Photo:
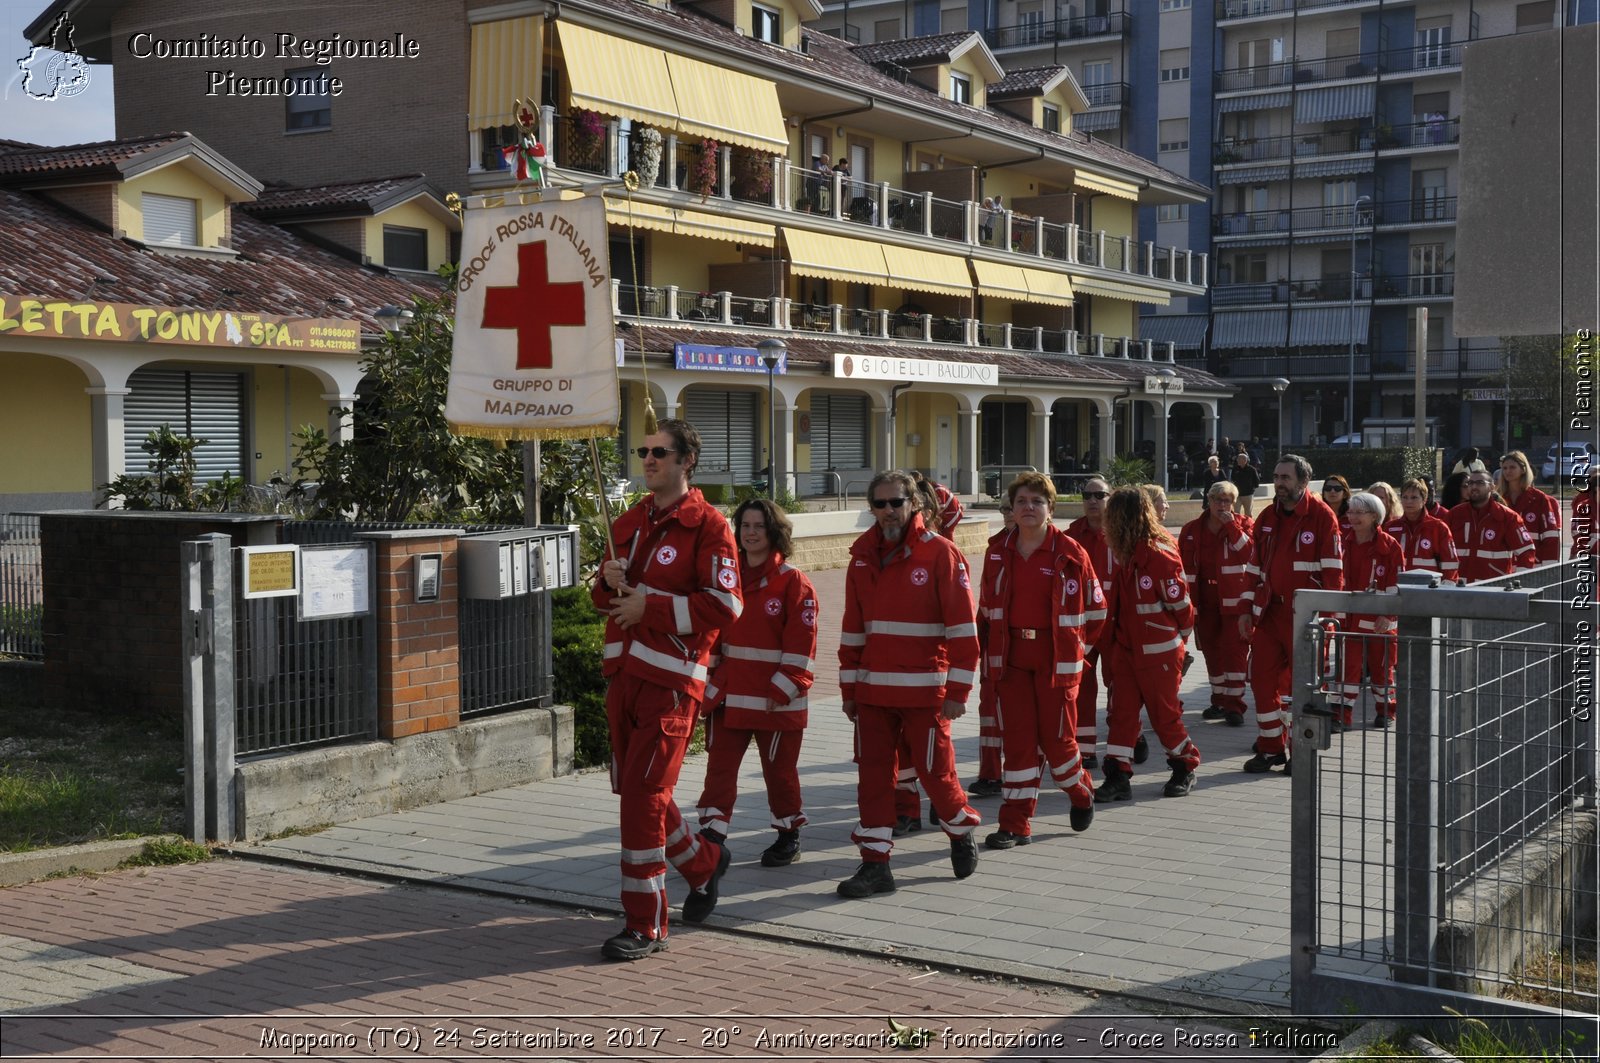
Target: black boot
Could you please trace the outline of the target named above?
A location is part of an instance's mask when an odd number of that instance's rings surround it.
[[[1105,770],[1103,783],[1095,792],[1095,803],[1105,803],[1131,800],[1131,774],[1112,764],[1108,764]]]
[[[1149,745],[1145,736],[1141,733],[1137,739],[1134,748],[1132,759],[1133,763],[1138,764],[1144,763],[1149,758]]]
[[[787,866],[798,860],[801,850],[799,839],[799,830],[779,830],[775,842],[761,854],[761,865],[765,867],[778,867]]]
[[[1163,797],[1180,797],[1187,796],[1192,790],[1195,779],[1195,773],[1181,761],[1174,760],[1169,758],[1168,763],[1172,770],[1172,774],[1163,791]]]
[[[888,863],[862,862],[852,876],[838,884],[836,891],[839,896],[852,899],[860,899],[879,894],[895,892],[896,886]]]

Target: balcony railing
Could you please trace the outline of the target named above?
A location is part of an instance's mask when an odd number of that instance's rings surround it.
[[[1071,329],[1054,329],[972,319],[848,307],[841,304],[809,304],[781,297],[751,297],[728,292],[692,291],[675,287],[630,286],[613,279],[613,307],[615,315],[639,321],[658,321],[805,334],[812,333],[861,339],[1023,351],[1046,354],[1120,358],[1171,363],[1176,355],[1173,345],[1102,334],[1085,335]]]
[[[1372,133],[1342,130],[1242,139],[1226,137],[1215,143],[1213,160],[1217,165],[1305,157],[1370,150],[1373,146]]]
[[[1090,107],[1122,106],[1128,102],[1130,94],[1129,82],[1124,81],[1084,84],[1082,89]]]
[[[1453,196],[1434,196],[1386,201],[1378,205],[1376,212],[1376,220],[1379,225],[1402,224],[1453,223],[1456,219],[1457,198]]]
[[[1379,299],[1403,299],[1453,296],[1454,272],[1433,272],[1412,274],[1379,276],[1376,281],[1374,295]]]
[[[1128,11],[1118,11],[1106,14],[1050,20],[985,29],[983,33],[986,43],[992,48],[1028,47],[1059,41],[1075,41],[1122,35],[1131,30],[1132,16]]]
[[[967,248],[985,247],[1019,258],[1018,265],[1040,260],[1104,269],[1149,279],[1203,288],[1208,282],[1208,255],[1174,247],[1160,247],[1102,230],[1081,231],[1077,225],[1050,221],[1008,209],[989,209],[974,201],[955,201],[838,173],[795,166],[774,155],[721,145],[708,157],[704,144],[664,133],[655,181],[645,186],[659,193],[686,193],[725,203],[743,202],[767,210],[820,216],[829,222],[897,232]],[[606,119],[601,133],[595,134],[593,114],[559,116],[547,106],[541,113],[541,142],[547,145],[550,168],[616,177],[640,164],[644,138],[616,119]],[[489,131],[472,132],[471,152],[490,158]],[[505,177],[478,178],[478,187],[492,187]]]
[[[1446,43],[1416,45],[1389,49],[1378,56],[1378,68],[1385,73],[1423,73],[1434,70],[1440,71],[1457,69],[1461,66],[1465,43]]]
[[[1377,147],[1381,149],[1457,145],[1460,138],[1460,117],[1433,116],[1419,117],[1410,123],[1388,126],[1380,125],[1376,132]]]
[[[1219,284],[1212,287],[1212,302],[1214,306],[1233,306],[1301,303],[1349,303],[1351,294],[1351,281],[1349,276],[1334,276],[1319,278],[1248,283]],[[1365,301],[1373,296],[1373,288],[1369,278],[1361,277],[1357,279],[1356,301]]]
[[[1219,21],[1282,13],[1298,9],[1302,11],[1342,6],[1354,3],[1369,2],[1371,0],[1215,0],[1215,17]]]

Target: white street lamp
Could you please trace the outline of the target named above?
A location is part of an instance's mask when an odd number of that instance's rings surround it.
[[[396,333],[400,331],[416,317],[412,310],[390,304],[386,304],[374,312],[373,316],[386,333]]]
[[[768,376],[768,411],[769,419],[768,476],[769,498],[776,501],[776,481],[778,473],[776,459],[776,429],[774,373],[783,360],[787,345],[782,339],[768,338],[758,342],[757,347]]]
[[[1277,395],[1278,410],[1277,425],[1277,438],[1278,450],[1281,455],[1286,449],[1287,445],[1285,437],[1284,416],[1284,393],[1290,385],[1290,380],[1280,377],[1272,380],[1270,384]]]
[[[1162,404],[1162,413],[1160,441],[1157,457],[1157,463],[1159,471],[1158,483],[1165,491],[1169,482],[1169,453],[1168,394],[1178,377],[1173,370],[1163,367],[1155,371],[1152,375],[1157,378],[1157,386],[1161,388]]]

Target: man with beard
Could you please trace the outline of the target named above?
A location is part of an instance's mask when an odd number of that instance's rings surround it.
[[[1250,670],[1259,732],[1253,757],[1243,765],[1246,772],[1258,774],[1280,765],[1289,773],[1289,733],[1292,657],[1293,598],[1295,590],[1309,588],[1339,590],[1344,588],[1341,534],[1337,519],[1331,509],[1307,490],[1313,469],[1300,455],[1284,454],[1274,467],[1274,503],[1255,521],[1245,594],[1251,610],[1238,616],[1239,635],[1250,643]]]
[[[840,897],[863,898],[896,890],[889,864],[895,821],[896,752],[903,739],[914,755],[913,764],[951,842],[951,863],[956,878],[966,878],[976,870],[978,855],[973,833],[980,821],[957,777],[949,722],[965,713],[965,703],[977,679],[979,652],[975,612],[966,565],[954,544],[926,527],[912,475],[899,470],[877,474],[867,492],[876,523],[851,546],[839,654],[843,712],[854,722],[860,823],[852,836],[863,860],[854,875],[837,886]]]
[[[1492,479],[1486,471],[1473,471],[1468,474],[1464,486],[1465,500],[1449,511],[1446,522],[1455,541],[1460,558],[1459,575],[1462,584],[1475,582],[1507,574],[1519,567],[1532,568],[1538,564],[1534,542],[1519,514],[1494,498]]]

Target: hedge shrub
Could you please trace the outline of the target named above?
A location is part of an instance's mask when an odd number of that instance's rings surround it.
[[[1313,480],[1336,474],[1344,476],[1355,490],[1360,490],[1376,481],[1382,480],[1397,488],[1407,479],[1420,475],[1434,476],[1436,490],[1439,485],[1439,451],[1429,448],[1391,447],[1382,448],[1302,448],[1292,451],[1305,457],[1313,468]],[[1263,479],[1270,483],[1271,469],[1262,469]]]
[[[573,587],[551,592],[553,685],[554,701],[573,706],[575,725],[575,767],[604,766],[610,758],[609,737],[605,709],[606,680],[602,673],[605,619],[592,605],[586,587]]]

